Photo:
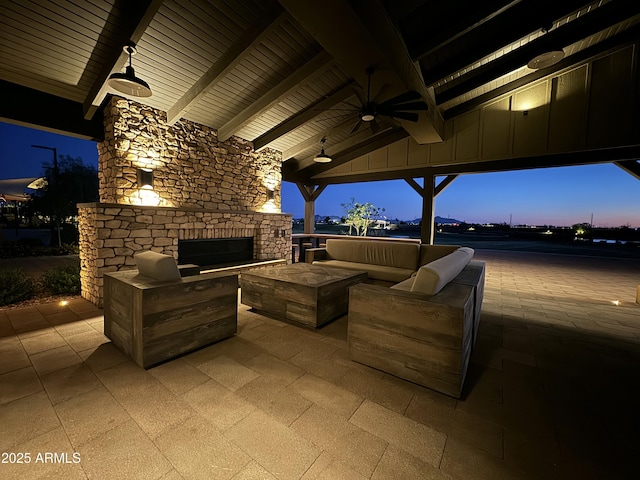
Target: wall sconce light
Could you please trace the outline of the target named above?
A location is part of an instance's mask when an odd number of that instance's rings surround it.
[[[137,168],[137,179],[138,187],[141,189],[153,190],[153,170],[146,168]]]
[[[267,189],[267,201],[272,202],[273,202],[275,198],[275,194],[274,190],[270,189]]]

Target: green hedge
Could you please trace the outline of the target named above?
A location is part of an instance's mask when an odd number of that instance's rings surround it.
[[[81,290],[80,275],[80,265],[77,263],[56,267],[46,272],[41,278],[40,283],[43,289],[53,295],[58,295],[62,294],[71,295],[79,295]]]

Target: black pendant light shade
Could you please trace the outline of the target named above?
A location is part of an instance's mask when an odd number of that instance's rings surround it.
[[[324,144],[326,140],[324,137],[321,141],[321,151],[313,160],[318,163],[329,163],[333,160],[332,159],[329,155],[325,154],[324,148]]]
[[[150,87],[145,81],[135,76],[134,70],[131,64],[131,56],[137,53],[137,52],[134,46],[128,45],[122,48],[129,56],[129,63],[124,73],[120,72],[111,74],[108,80],[108,85],[112,88],[120,92],[131,96],[140,97],[150,97],[152,94]]]

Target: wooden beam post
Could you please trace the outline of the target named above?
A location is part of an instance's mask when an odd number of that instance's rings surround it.
[[[296,183],[297,186],[305,201],[304,234],[313,234],[315,230],[315,201],[326,187],[326,185],[319,186],[313,185],[306,185],[302,183]]]
[[[424,178],[422,214],[421,229],[421,243],[432,245],[434,241],[434,231],[435,191],[435,176],[432,174],[427,174]]]

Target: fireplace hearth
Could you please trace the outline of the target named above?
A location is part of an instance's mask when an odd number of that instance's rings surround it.
[[[184,240],[179,240],[178,245],[178,260],[179,264],[194,264],[204,268],[224,267],[240,265],[254,261],[254,241],[253,237],[242,237],[240,238],[198,239]]]

